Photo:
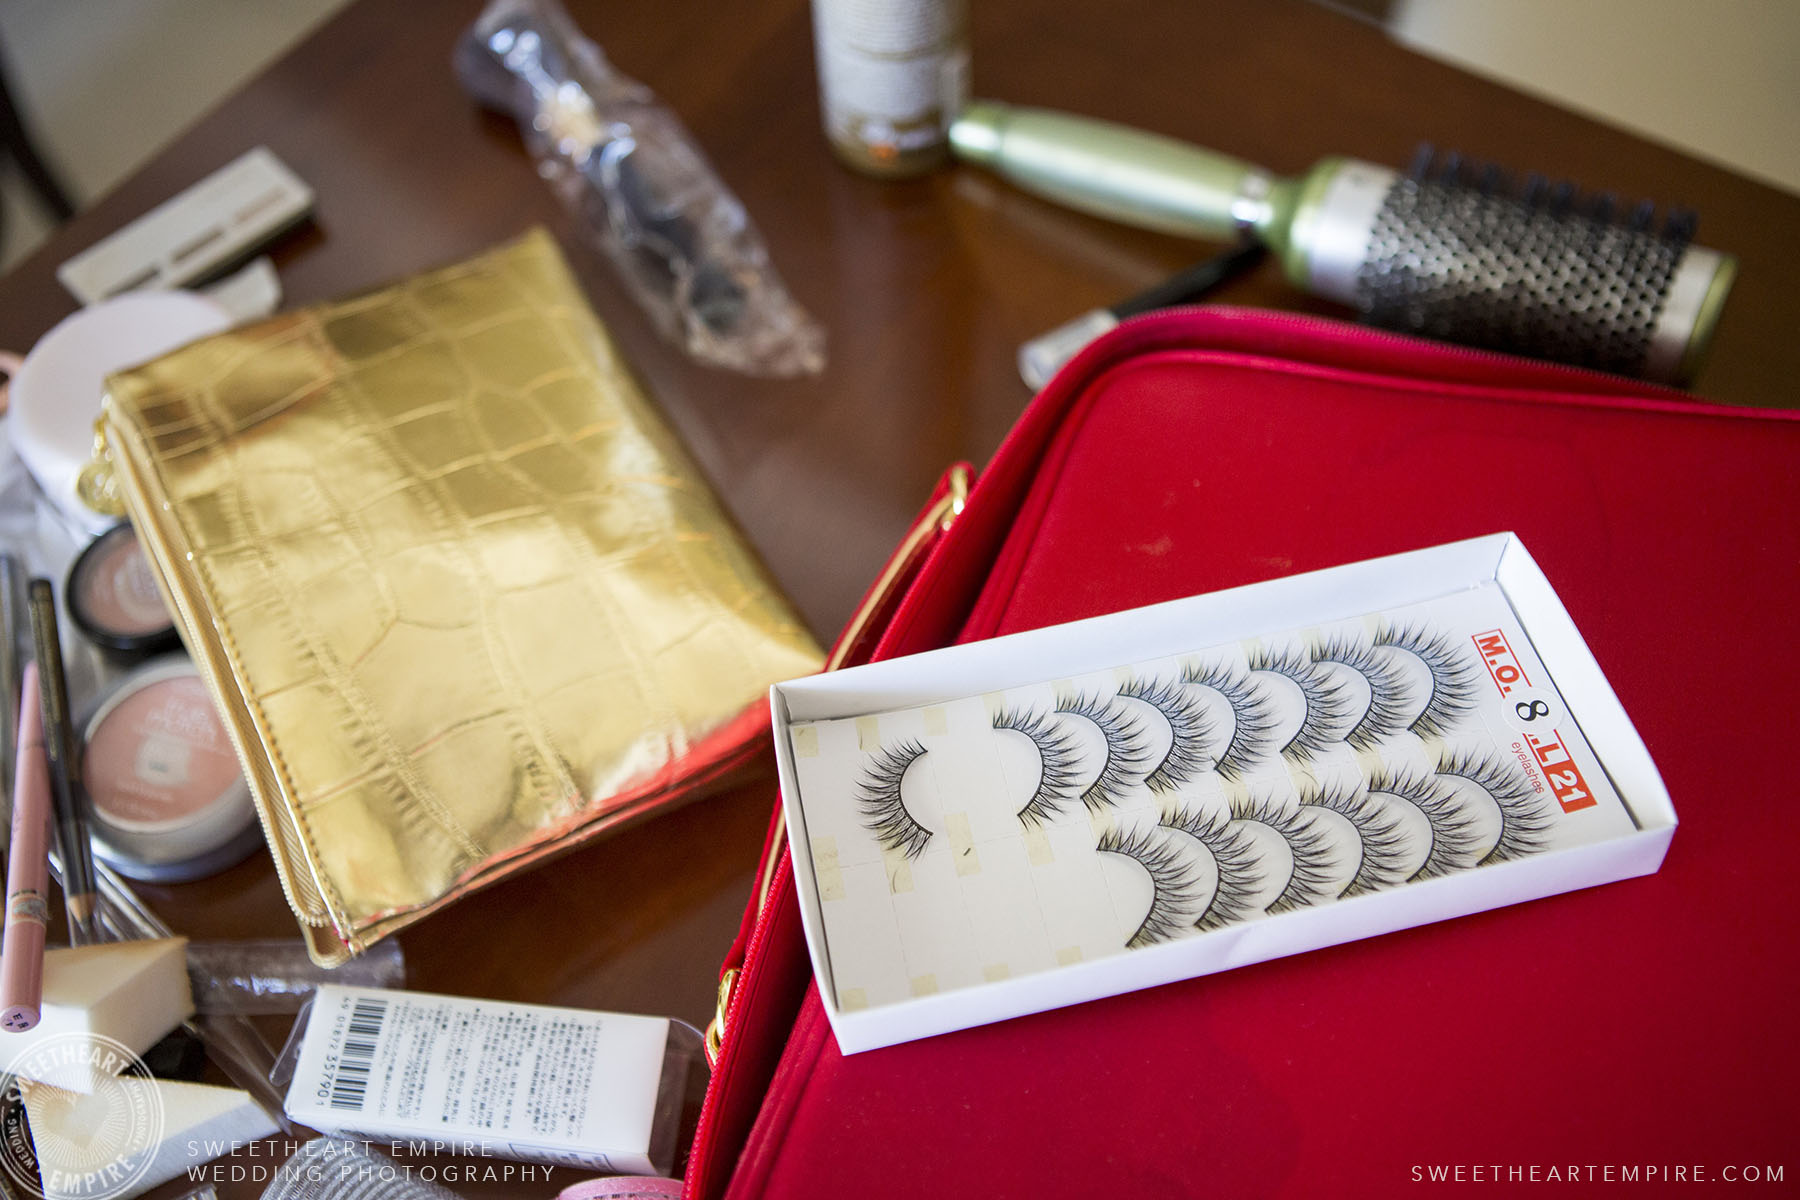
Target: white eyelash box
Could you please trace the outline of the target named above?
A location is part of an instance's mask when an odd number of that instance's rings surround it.
[[[781,683],[771,689],[775,750],[804,930],[825,1009],[844,1054],[858,1052],[1149,987],[1659,870],[1677,818],[1649,754],[1549,582],[1515,535],[1499,534]],[[1435,629],[1460,655],[1480,697],[1449,733],[1409,726],[1359,750],[1342,741],[1313,756],[1278,754],[1226,780],[1217,762],[1173,793],[1153,794],[1141,779],[1090,806],[1080,795],[1111,749],[1058,698],[1102,694],[1131,678],[1177,678],[1184,665],[1223,655],[1250,667],[1259,648],[1311,646],[1366,637],[1407,624]],[[1311,901],[1266,915],[1275,887],[1299,888],[1300,852],[1259,828],[1240,835],[1268,865],[1252,903],[1227,922],[1127,948],[1168,894],[1217,914],[1228,872],[1218,858],[1148,867],[1102,848],[1135,830],[1163,831],[1170,811],[1211,812],[1222,829],[1260,800],[1303,814],[1321,830],[1351,829],[1350,849],[1335,849]],[[1469,746],[1524,778],[1546,826],[1528,852],[1494,858],[1508,822],[1501,805],[1456,835],[1400,804],[1383,817],[1383,836],[1426,857],[1392,867],[1382,887],[1354,886],[1375,863],[1375,835],[1308,804],[1308,797],[1384,777],[1428,777]],[[1045,748],[1023,734],[994,732],[996,713],[1049,713],[1088,762],[1052,817],[1031,821],[1017,816],[1044,781]],[[924,846],[882,844],[862,788],[883,749],[924,747],[893,788]],[[1462,854],[1461,868],[1438,874],[1423,864],[1445,846]],[[1149,745],[1150,759],[1169,752],[1173,721]]]

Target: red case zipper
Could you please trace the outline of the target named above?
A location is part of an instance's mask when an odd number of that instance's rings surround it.
[[[882,632],[954,522],[962,513],[970,493],[971,467],[965,462],[949,467],[880,576],[867,592],[859,609],[834,646],[824,669],[830,670],[863,661],[877,653],[866,651],[872,634]],[[778,802],[764,846],[762,878],[768,879],[752,898],[747,934],[742,930],[722,965],[717,1028],[722,1031],[736,1026],[764,977],[751,967],[762,960],[775,915],[792,901],[793,879]],[[685,1196],[709,1195],[712,1145],[723,1096],[742,1059],[720,1033],[713,1064],[714,1074],[702,1106],[683,1190]]]

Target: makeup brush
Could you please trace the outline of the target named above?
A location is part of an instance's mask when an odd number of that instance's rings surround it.
[[[1251,233],[1277,253],[1290,280],[1310,292],[1357,307],[1372,323],[1405,332],[1667,382],[1684,382],[1697,370],[1736,273],[1736,258],[1691,244],[1693,215],[1675,211],[1659,224],[1647,203],[1623,212],[1611,197],[1586,198],[1536,177],[1518,184],[1503,172],[1425,150],[1407,173],[1347,158],[1326,158],[1299,177],[1282,179],[1252,165],[1171,138],[1068,114],[982,101],[970,105],[950,129],[954,153],[1038,194],[1096,215],[1171,233],[1222,241]]]

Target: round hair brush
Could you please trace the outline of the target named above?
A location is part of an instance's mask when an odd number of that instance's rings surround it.
[[[1648,203],[1621,214],[1611,197],[1578,198],[1573,187],[1532,178],[1520,186],[1496,168],[1472,168],[1455,157],[1423,152],[1408,174],[1347,158],[1326,158],[1298,178],[1278,178],[1260,168],[1180,141],[1070,114],[977,101],[953,124],[950,135],[954,152],[1040,195],[1097,215],[1165,232],[1224,241],[1250,232],[1278,253],[1290,281],[1314,294],[1354,306],[1373,323],[1403,332],[1668,382],[1685,382],[1699,366],[1736,272],[1736,259],[1692,244],[1693,215],[1677,211],[1658,224]]]

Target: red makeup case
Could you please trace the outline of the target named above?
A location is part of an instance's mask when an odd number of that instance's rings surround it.
[[[1085,352],[1036,398],[966,498],[967,468],[951,471],[833,653],[833,666],[885,658],[1485,534],[1516,531],[1556,588],[1656,760],[1683,822],[1660,873],[1056,1011],[846,1057],[839,1052],[812,980],[778,808],[759,888],[722,980],[715,1070],[685,1183],[692,1199],[805,1196],[1385,1196],[1422,1181],[1755,1179],[1792,1152],[1799,1056],[1789,1017],[1800,928],[1793,900],[1800,836],[1791,747],[1800,654],[1791,621],[1800,607],[1800,413],[1715,407],[1625,380],[1431,344],[1308,317],[1197,308],[1133,320]]]

